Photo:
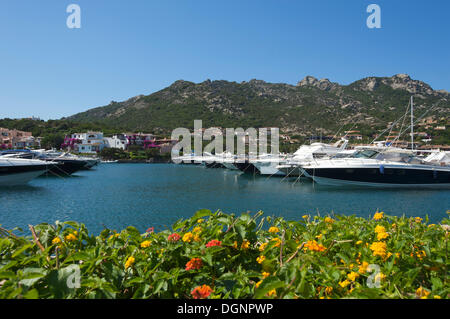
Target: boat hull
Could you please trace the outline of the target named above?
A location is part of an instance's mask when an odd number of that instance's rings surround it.
[[[238,169],[235,165],[234,163],[230,162],[223,162],[222,165],[227,169],[234,170],[238,170]]]
[[[45,173],[48,169],[48,165],[35,165],[27,167],[23,167],[17,166],[9,167],[7,172],[4,167],[0,167],[0,187],[9,186],[13,186],[22,185],[27,183],[33,179]]]
[[[53,159],[49,159],[52,161],[57,163],[56,165],[52,165],[49,169],[49,173],[60,176],[66,176],[71,175],[76,172],[83,169],[86,165],[87,161],[60,159],[57,158]]]
[[[214,162],[210,162],[212,163],[205,162],[205,167],[210,168],[225,168],[225,167],[222,163]]]
[[[293,177],[304,176],[304,174],[300,167],[298,166],[293,167],[291,166],[284,166],[286,167],[281,167],[280,170],[283,174],[289,177]]]
[[[254,164],[247,161],[239,163],[240,162],[238,162],[234,164],[237,168],[238,169],[245,173],[250,174],[260,174],[260,172]]]
[[[283,172],[276,168],[279,164],[279,162],[256,162],[254,165],[261,175],[280,176],[282,176],[287,175]]]
[[[392,187],[450,187],[450,171],[446,171],[427,169],[395,168],[385,168],[382,170],[378,168],[304,168],[305,175],[311,178],[319,184],[338,186],[348,186],[352,185],[357,186]]]

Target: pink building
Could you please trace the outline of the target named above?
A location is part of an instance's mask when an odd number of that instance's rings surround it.
[[[0,128],[0,148],[21,148],[34,146],[36,145],[36,141],[31,132],[20,131],[14,129],[12,130],[4,128]]]

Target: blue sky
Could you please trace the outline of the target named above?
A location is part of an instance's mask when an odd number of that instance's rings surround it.
[[[221,79],[240,82],[256,78],[271,82],[296,83],[307,75],[347,84],[367,76],[389,76],[399,73],[408,73],[413,78],[427,82],[435,89],[450,90],[450,1],[362,0],[329,1],[277,0],[270,1],[256,0],[177,0],[129,0],[68,0],[0,0],[0,118],[38,116],[44,119],[55,119],[109,103],[111,100],[120,101],[139,94],[149,94],[163,88],[180,79],[196,82]],[[381,29],[368,29],[366,25],[366,6],[376,2],[381,8]],[[66,7],[73,2],[81,7],[81,29],[68,29]]]

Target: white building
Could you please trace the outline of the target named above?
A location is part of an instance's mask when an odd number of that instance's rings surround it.
[[[122,134],[118,134],[120,135],[115,135],[111,137],[106,137],[102,140],[104,140],[105,147],[110,148],[116,148],[124,150],[126,149],[128,142],[127,138]]]
[[[102,132],[89,132],[85,133],[73,133],[70,138],[79,140],[82,143],[74,143],[75,151],[82,153],[96,153],[102,150],[105,146],[105,144]]]

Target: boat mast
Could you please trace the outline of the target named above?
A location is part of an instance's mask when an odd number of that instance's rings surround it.
[[[411,109],[411,149],[414,150],[414,137],[413,133],[414,129],[413,123],[414,119],[413,110],[413,97],[412,95],[410,99]]]

